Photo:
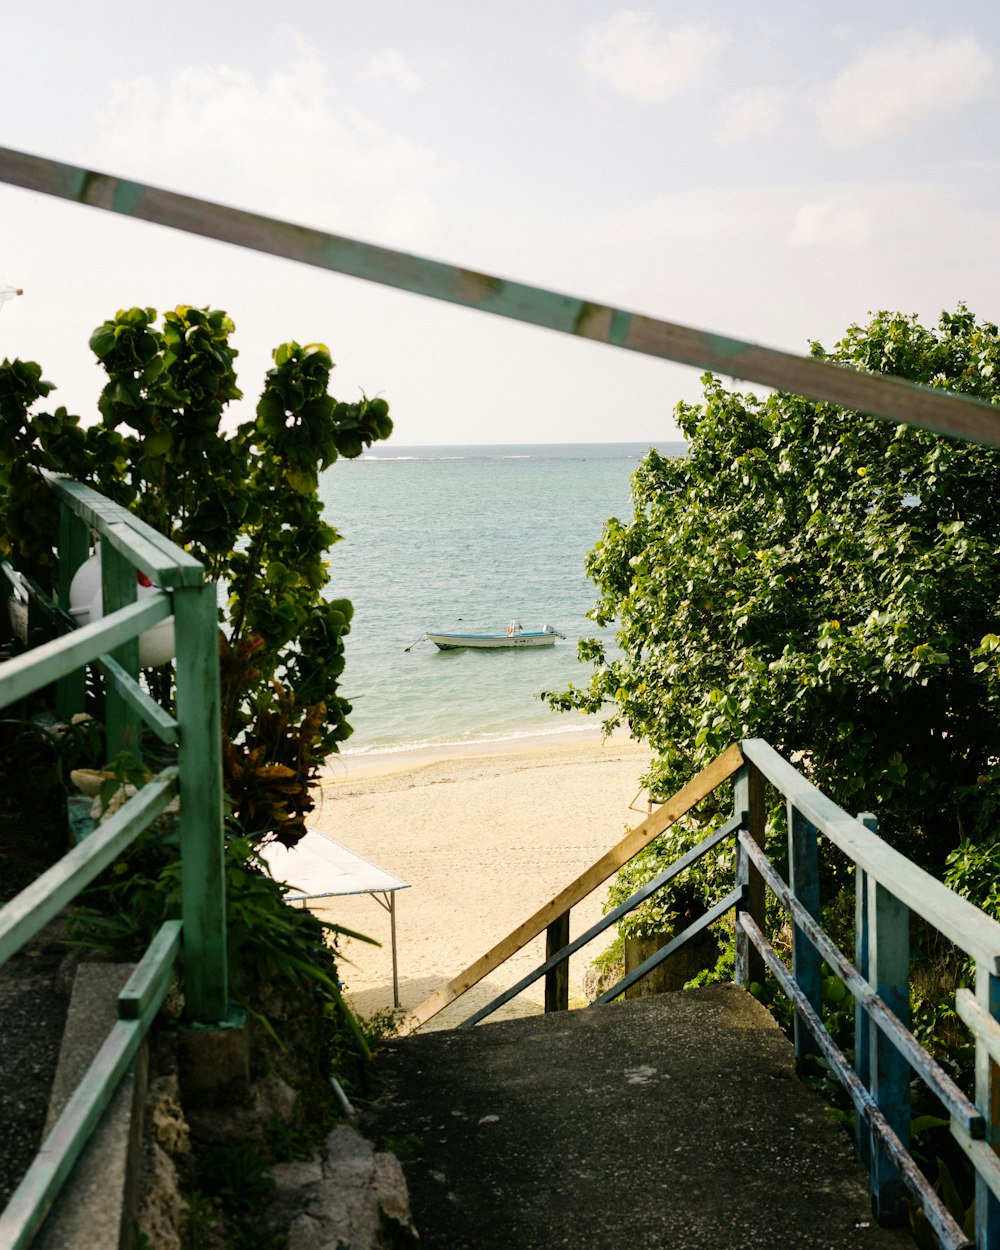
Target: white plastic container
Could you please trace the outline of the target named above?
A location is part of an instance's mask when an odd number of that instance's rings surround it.
[[[99,553],[92,556],[80,566],[73,578],[70,589],[70,614],[79,625],[86,625],[103,617],[103,605],[101,559]],[[174,617],[170,616],[139,636],[139,667],[157,667],[170,661],[175,653]],[[137,591],[137,599],[147,598],[156,593],[157,588],[151,584],[144,584],[140,576]]]

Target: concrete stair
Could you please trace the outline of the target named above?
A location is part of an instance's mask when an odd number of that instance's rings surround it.
[[[831,1250],[913,1246],[904,1230],[879,1228],[871,1216],[867,1180],[846,1132],[829,1121],[819,1098],[795,1078],[793,1050],[765,1008],[732,984],[396,1040],[378,1056],[383,1092],[364,1118],[364,1129],[378,1140],[406,1144],[409,1133],[419,1138],[404,1166],[422,1246],[452,1250],[539,1250],[571,1245],[586,1250],[652,1249]]]
[[[135,1191],[141,1161],[142,1105],[145,1092],[145,1046],[117,1089],[33,1244],[36,1250],[117,1250],[132,1245]],[[46,1133],[51,1128],[84,1075],[117,1018],[117,996],[135,968],[132,964],[81,963],[76,972],[58,1065],[51,1096]]]

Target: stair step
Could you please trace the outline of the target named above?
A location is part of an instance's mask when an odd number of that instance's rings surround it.
[[[793,1050],[768,1012],[741,988],[731,984],[401,1039],[378,1056],[384,1091],[366,1118],[366,1131],[385,1141],[417,1134],[416,1156],[403,1164],[424,1249],[481,1250],[555,1247],[710,1250],[720,1247],[817,1250],[913,1246],[901,1229],[882,1229],[872,1219],[866,1175],[845,1131],[829,1122],[820,1098],[795,1078]]]

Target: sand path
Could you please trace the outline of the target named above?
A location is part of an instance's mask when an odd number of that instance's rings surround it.
[[[396,896],[401,1006],[411,1009],[474,960],[578,875],[645,815],[644,796],[636,797],[649,752],[623,736],[604,741],[577,738],[530,746],[512,745],[487,752],[401,756],[336,764],[326,781],[311,825],[411,884]],[[380,949],[342,938],[342,973],[350,1001],[363,1016],[392,1004],[389,916],[369,895],[317,900],[311,905],[319,915],[382,940]],[[543,936],[437,1018],[438,1026],[455,1024],[543,960]],[[570,961],[570,1002],[583,1003],[582,980],[591,959],[609,941],[600,939]],[[572,911],[571,937],[599,919],[607,888],[603,886]],[[543,983],[539,981],[494,1018],[541,1010]]]

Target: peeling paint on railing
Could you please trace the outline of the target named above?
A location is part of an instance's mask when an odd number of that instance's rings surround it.
[[[10,149],[0,148],[0,181],[75,202],[485,312],[778,389],[966,439],[1000,445],[1000,411],[984,401],[882,375],[874,375],[568,295],[371,244]]]

